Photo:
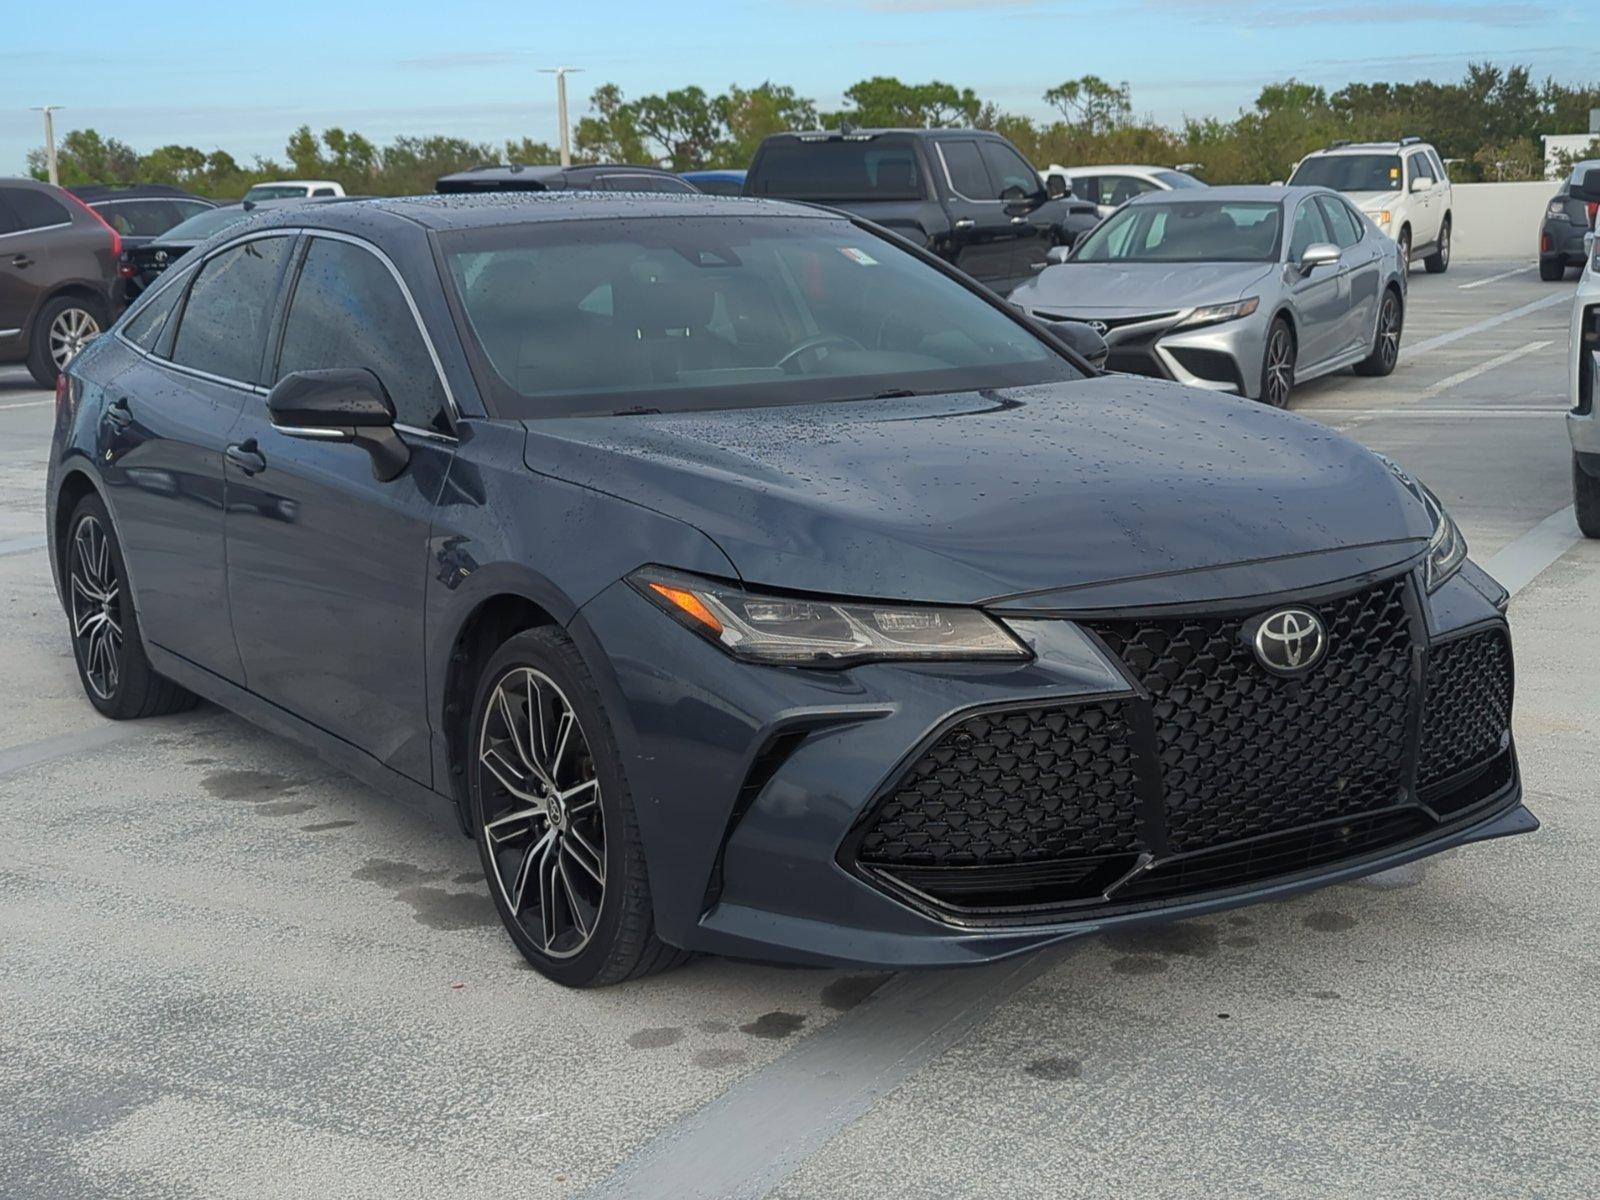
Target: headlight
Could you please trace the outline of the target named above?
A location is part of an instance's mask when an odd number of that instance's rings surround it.
[[[675,571],[647,567],[627,577],[634,588],[683,625],[739,659],[776,665],[834,667],[875,660],[1028,660],[1032,653],[1005,629],[983,613],[971,609],[850,602],[760,594]]]
[[[1372,218],[1381,228],[1386,227],[1390,224],[1392,217],[1391,211],[1386,209],[1374,211],[1371,215]]]
[[[1431,594],[1458,571],[1467,557],[1468,549],[1464,536],[1437,496],[1386,455],[1377,454],[1404,486],[1423,503],[1433,524],[1433,531],[1429,541],[1423,565],[1425,590]]]
[[[1190,328],[1224,322],[1248,316],[1256,312],[1259,306],[1259,298],[1251,297],[1236,302],[1198,307],[1177,323],[1176,328]]]

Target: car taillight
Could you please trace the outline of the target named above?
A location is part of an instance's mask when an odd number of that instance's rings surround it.
[[[55,406],[58,418],[65,413],[70,393],[70,376],[63,370],[57,377],[55,385]]]
[[[1595,227],[1597,211],[1600,211],[1600,202],[1589,201],[1586,206],[1588,218],[1588,222],[1591,228]]]
[[[1540,252],[1549,252],[1551,248],[1551,238],[1549,234],[1541,232],[1540,242]]]
[[[70,192],[65,192],[65,194],[76,203],[108,232],[111,238],[111,248],[113,257],[120,261],[123,253],[121,234],[95,209]]]

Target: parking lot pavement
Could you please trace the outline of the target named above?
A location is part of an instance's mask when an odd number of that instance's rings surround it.
[[[1600,645],[1580,619],[1600,602],[1600,544],[1554,541],[1561,556],[1514,599],[1520,745],[1537,835],[1463,848],[1399,872],[1278,904],[1105,939],[987,973],[892,977],[702,960],[664,977],[599,993],[566,993],[523,968],[497,927],[472,846],[214,707],[141,725],[107,726],[82,701],[42,552],[16,542],[38,534],[49,398],[0,367],[0,665],[10,702],[0,713],[0,1087],[0,1194],[19,1197],[384,1195],[668,1195],[823,1197],[1590,1196],[1599,1173],[1600,894],[1592,865],[1600,838]],[[1562,426],[1567,285],[1541,284],[1533,271],[1469,287],[1519,264],[1457,264],[1443,277],[1413,274],[1402,366],[1387,381],[1338,377],[1301,388],[1294,408],[1394,455],[1446,497],[1483,562],[1570,504]]]

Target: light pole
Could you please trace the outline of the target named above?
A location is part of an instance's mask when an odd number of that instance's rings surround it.
[[[49,183],[59,187],[59,174],[55,140],[53,130],[53,112],[62,109],[60,105],[47,105],[45,106],[35,106],[32,110],[41,112],[43,116],[47,155]]]
[[[581,73],[582,68],[562,67],[540,69],[540,73],[552,74],[556,76],[558,107],[560,162],[563,167],[571,166],[570,139],[566,85],[566,76],[570,73]]]

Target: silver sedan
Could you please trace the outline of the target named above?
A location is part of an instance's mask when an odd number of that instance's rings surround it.
[[[1069,251],[1052,251],[1051,265],[1009,295],[1012,302],[1043,321],[1082,321],[1101,333],[1109,346],[1108,369],[1173,379],[1192,386],[1235,393],[1284,408],[1296,383],[1352,366],[1359,375],[1388,375],[1397,363],[1404,316],[1406,276],[1396,244],[1337,193],[1321,187],[1215,187],[1203,193],[1150,193],[1131,200]]]

